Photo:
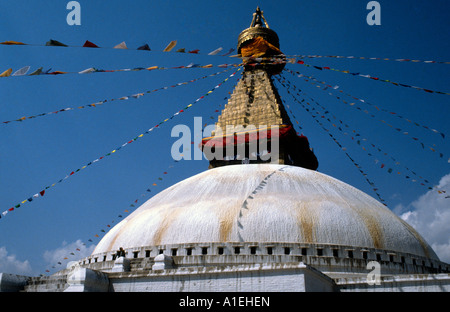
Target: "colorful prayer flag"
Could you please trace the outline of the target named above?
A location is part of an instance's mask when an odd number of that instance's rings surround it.
[[[59,46],[66,47],[68,46],[58,41],[50,39],[46,44],[46,46]]]
[[[144,50],[151,51],[151,50],[148,44],[146,44],[142,46],[137,49],[138,50]]]
[[[171,41],[166,47],[163,51],[164,52],[169,52],[176,46],[177,42],[178,41]]]
[[[87,40],[86,41],[83,46],[84,47],[95,48],[99,48],[97,45]]]
[[[128,49],[125,42],[123,42],[119,44],[115,46],[114,45],[114,49]]]

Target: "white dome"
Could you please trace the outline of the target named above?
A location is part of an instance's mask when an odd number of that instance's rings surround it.
[[[414,229],[375,199],[347,184],[319,172],[292,166],[265,164],[250,164],[219,167],[201,173],[180,182],[154,196],[108,232],[98,244],[93,254],[113,251],[121,247],[126,248],[172,244],[227,242],[271,242],[329,244],[373,248],[403,252],[438,260],[437,256],[427,243]]]

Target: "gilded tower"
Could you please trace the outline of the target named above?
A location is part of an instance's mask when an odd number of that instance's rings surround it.
[[[283,105],[277,90],[272,81],[272,75],[277,75],[282,71],[285,65],[285,57],[280,50],[279,39],[275,31],[270,28],[259,6],[253,16],[250,26],[239,34],[237,49],[239,57],[243,59],[244,72],[217,121],[215,129],[211,137],[203,139],[202,144],[203,151],[210,162],[210,168],[233,164],[252,163],[273,163],[294,165],[314,170],[318,168],[318,161],[309,146],[309,142],[305,136],[298,136]]]

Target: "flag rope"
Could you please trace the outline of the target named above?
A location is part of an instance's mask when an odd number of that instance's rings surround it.
[[[146,135],[150,133],[161,125],[187,110],[201,100],[212,93],[231,78],[239,71],[243,68],[239,67],[237,70],[224,80],[209,91],[184,108],[180,110],[175,113],[170,117],[160,122],[143,133],[128,141],[123,144],[110,152],[92,161],[82,167],[75,170],[70,173],[63,178],[49,186],[46,186],[43,190],[24,200],[12,207],[4,211],[0,214],[0,218],[20,207],[24,204],[30,202],[39,197],[43,197],[45,193],[48,189],[54,187],[56,184],[64,182],[68,178],[82,170],[107,157],[114,154],[121,149]]]
[[[65,112],[77,109],[91,108],[95,108],[106,103],[110,103],[114,101],[120,101],[132,99],[137,99],[147,94],[153,93],[161,90],[165,90],[194,82],[200,80],[218,75],[226,72],[230,70],[229,67],[223,71],[218,72],[208,75],[193,79],[185,82],[181,82],[173,85],[157,88],[158,89],[149,90],[126,96],[123,96],[119,98],[114,98],[109,100],[105,100],[81,106],[65,108],[54,111],[29,116],[25,116],[17,119],[5,121],[1,123],[6,124],[13,122],[21,122],[25,120],[33,119],[39,117],[46,116],[54,114],[58,114],[62,112]]]

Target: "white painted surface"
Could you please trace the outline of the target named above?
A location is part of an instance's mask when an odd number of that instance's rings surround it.
[[[297,167],[267,164],[236,165],[217,168],[203,172],[180,182],[154,196],[107,233],[97,246],[93,254],[116,250],[120,247],[126,248],[167,244],[215,242],[280,242],[330,244],[387,249],[437,259],[436,254],[416,231],[375,199],[349,185],[322,173]]]

